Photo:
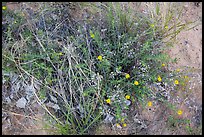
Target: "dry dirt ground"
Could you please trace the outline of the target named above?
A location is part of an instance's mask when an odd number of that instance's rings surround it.
[[[178,58],[178,63],[173,66],[170,65],[170,69],[174,70],[179,68],[181,72],[184,71],[186,66],[192,67],[195,69],[189,73],[190,78],[191,77],[189,89],[190,87],[194,91],[190,94],[190,98],[188,98],[188,103],[179,104],[181,108],[184,112],[183,118],[188,118],[192,120],[191,126],[195,126],[200,124],[202,120],[202,54],[202,3],[197,6],[193,3],[183,3],[184,9],[181,20],[186,21],[199,19],[201,24],[191,30],[184,32],[180,33],[177,38],[178,44],[169,51],[169,55],[173,58]],[[165,106],[158,102],[153,102],[153,107],[144,109],[142,108],[137,108],[135,103],[131,107],[131,113],[127,116],[129,116],[129,121],[127,121],[127,128],[118,128],[111,125],[101,124],[93,134],[106,135],[115,134],[122,134],[124,135],[131,134],[188,134],[185,130],[180,130],[168,129],[166,122],[167,118],[166,114],[170,114],[169,110]],[[16,108],[14,104],[10,106],[4,106],[2,110],[2,134],[10,135],[14,135],[18,134],[22,135],[29,134],[44,134],[42,135],[50,134],[51,131],[43,130],[43,123],[44,111],[37,103],[35,99],[29,108],[24,109]],[[13,3],[8,3],[7,5],[8,9],[14,10],[19,8],[19,4]],[[146,12],[146,7],[144,6],[148,3],[142,3],[142,4],[139,10],[142,12]],[[3,85],[2,88],[2,93],[6,93],[9,88]],[[33,5],[32,9],[35,9],[35,5]]]

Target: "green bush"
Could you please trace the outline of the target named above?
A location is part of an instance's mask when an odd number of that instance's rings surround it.
[[[168,103],[167,99],[163,98],[161,94],[153,91],[153,84],[158,84],[170,83],[166,86],[174,86],[173,80],[177,74],[170,76],[170,72],[168,69],[168,63],[175,62],[164,51],[169,48],[172,43],[162,41],[168,36],[177,35],[186,25],[181,25],[178,31],[169,32],[175,26],[167,27],[173,15],[167,16],[165,22],[165,26],[156,18],[161,13],[157,5],[155,20],[139,13],[134,14],[133,9],[124,10],[119,3],[105,3],[100,5],[83,3],[81,6],[90,8],[94,14],[88,13],[97,20],[86,18],[76,21],[71,16],[70,6],[74,6],[69,3],[48,4],[43,3],[41,7],[44,11],[37,11],[33,15],[33,19],[30,20],[20,16],[21,11],[13,17],[18,22],[13,25],[9,25],[8,29],[4,34],[3,47],[6,46],[3,50],[3,70],[12,71],[9,67],[21,71],[24,75],[28,75],[41,84],[41,89],[37,94],[40,102],[50,95],[57,97],[57,103],[60,108],[57,112],[48,112],[56,123],[55,127],[60,134],[88,134],[90,129],[104,119],[105,116],[110,113],[116,118],[116,123],[120,123],[128,118],[121,113],[129,110],[128,100],[132,103],[138,101],[145,107],[148,101],[156,96],[156,99]],[[2,18],[13,16],[11,11],[5,11]],[[21,38],[13,36],[18,27],[18,33]],[[97,11],[102,11],[101,15],[97,16]],[[15,45],[14,39],[19,42]],[[59,5],[65,5],[64,9]],[[180,23],[173,25],[178,26]],[[55,123],[52,120],[51,124]]]

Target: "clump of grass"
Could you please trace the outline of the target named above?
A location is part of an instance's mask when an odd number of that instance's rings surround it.
[[[164,43],[162,40],[168,36],[175,36],[187,25],[174,24],[172,27],[168,26],[173,14],[168,14],[164,18],[163,22],[159,22],[160,12],[158,5],[156,7],[156,17],[153,13],[151,19],[141,14],[135,14],[131,8],[127,10],[123,9],[119,3],[92,4],[82,5],[92,7],[92,12],[97,11],[101,11],[99,16],[100,22],[84,17],[82,20],[74,21],[71,16],[70,11],[64,8],[59,5],[70,6],[70,3],[61,3],[57,6],[43,3],[41,7],[43,12],[37,11],[31,20],[24,17],[19,17],[22,21],[16,26],[20,26],[18,33],[21,38],[16,38],[17,43],[2,43],[7,46],[3,50],[3,66],[15,67],[17,71],[23,75],[29,75],[29,80],[31,79],[40,84],[41,90],[35,94],[39,102],[46,110],[52,118],[51,124],[54,124],[59,134],[88,134],[90,129],[101,121],[110,113],[116,119],[116,123],[120,123],[127,126],[124,120],[128,118],[123,112],[128,113],[130,104],[137,101],[145,107],[147,103],[150,108],[152,104],[149,100],[155,99],[168,103],[168,99],[164,97],[159,92],[155,92],[154,88],[159,91],[155,84],[160,85],[160,87],[173,87],[175,91],[182,82],[177,73],[173,74],[169,73],[168,64],[173,61],[165,52],[170,42]],[[57,98],[56,103],[59,109],[53,109],[49,110],[45,102],[51,101],[50,96]],[[5,37],[9,38],[9,42],[15,39],[12,33],[16,29],[12,29],[5,32]],[[176,31],[170,32],[175,26],[183,26]],[[5,67],[2,70],[13,71]],[[180,82],[175,85],[174,84],[175,80]],[[92,16],[97,18],[94,14],[88,13]],[[176,107],[171,107],[176,111]],[[6,14],[4,16],[10,16]]]

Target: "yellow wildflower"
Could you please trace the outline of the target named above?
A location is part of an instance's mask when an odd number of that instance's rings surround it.
[[[184,76],[185,79],[189,78],[187,77],[189,76]]]
[[[180,83],[178,82],[180,81],[176,80],[174,82],[176,85]]]
[[[111,102],[111,100],[110,99],[106,99],[106,103],[110,104]]]
[[[130,99],[130,95],[126,95],[125,97],[127,100]]]
[[[58,54],[61,56],[64,54],[61,52]]]
[[[116,127],[120,127],[120,124],[118,123],[116,123]]]
[[[90,34],[91,38],[94,38],[95,36],[91,31]]]
[[[124,122],[124,118],[123,119],[122,117],[121,122]]]
[[[177,72],[180,72],[180,69],[176,69]]]
[[[123,127],[126,127],[128,125],[125,123],[124,122]]]
[[[126,79],[130,78],[130,76],[131,75],[127,74],[125,75]]]
[[[159,75],[158,77],[158,81],[161,82],[162,80],[162,79]]]
[[[166,65],[163,63],[162,66],[163,67]]]
[[[134,85],[139,85],[139,82],[138,81],[134,81]]]
[[[152,102],[150,100],[148,103],[149,108],[150,107],[152,106]]]
[[[98,57],[99,62],[100,61],[102,60],[102,56],[100,54]]]
[[[150,24],[150,27],[154,28],[154,24]]]
[[[165,29],[168,29],[168,26],[165,26]]]
[[[5,10],[8,8],[6,6],[2,6],[2,9]]]
[[[177,113],[178,115],[182,115],[183,111],[182,110],[178,110]]]

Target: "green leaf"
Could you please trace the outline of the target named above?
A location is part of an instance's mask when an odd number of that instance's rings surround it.
[[[156,14],[159,15],[159,14],[160,8],[159,10],[159,5],[160,4],[156,3]]]

